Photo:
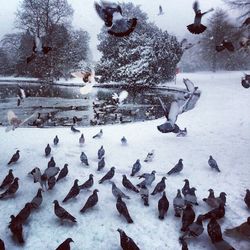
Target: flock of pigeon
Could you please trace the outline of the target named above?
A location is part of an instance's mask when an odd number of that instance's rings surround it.
[[[190,238],[194,239],[202,234],[204,230],[204,222],[208,220],[207,231],[212,243],[216,249],[231,250],[236,249],[224,240],[219,222],[219,220],[225,216],[226,210],[226,193],[222,192],[216,198],[213,189],[208,189],[209,193],[208,197],[202,200],[212,209],[204,214],[196,214],[194,207],[201,206],[203,202],[198,202],[195,192],[196,188],[190,186],[189,180],[185,178],[183,187],[177,190],[177,194],[172,203],[175,215],[180,222],[180,235],[179,240],[183,250],[189,249],[187,243]],[[70,172],[66,163],[62,169],[58,168],[54,159],[52,156],[48,163],[47,168],[43,171],[36,167],[28,173],[33,179],[33,183],[39,183],[40,185],[36,195],[32,200],[27,202],[23,208],[15,215],[10,216],[11,219],[8,226],[15,240],[21,245],[25,243],[23,235],[23,227],[27,221],[32,212],[40,208],[43,201],[43,192],[56,188],[57,183],[64,180]],[[165,192],[167,176],[176,175],[180,173],[184,168],[182,159],[179,159],[178,163],[163,176],[160,182],[150,191],[152,185],[155,179],[156,171],[140,174],[142,167],[139,158],[133,165],[130,175],[131,179],[123,173],[121,183],[125,189],[140,196],[144,205],[149,206],[150,197],[161,193],[161,197],[158,201],[158,216],[161,221],[166,217],[170,204]],[[88,190],[92,188],[95,182],[94,175],[90,174],[88,179],[80,185],[77,178],[68,192],[62,200],[61,205],[58,200],[54,200],[54,215],[61,221],[67,221],[70,223],[77,223],[76,217],[64,208],[62,204],[74,200],[82,190]],[[112,187],[112,193],[116,200],[116,207],[117,211],[124,219],[128,223],[133,223],[133,217],[130,213],[127,205],[125,199],[129,200],[130,196],[122,191],[112,179],[116,174],[116,167],[112,167],[98,181],[99,185],[103,185],[103,183],[111,183]],[[5,190],[0,194],[0,202],[7,199],[14,198],[19,188],[19,178],[14,176],[13,169],[10,169],[8,173],[1,183],[0,188]],[[244,223],[233,228],[226,229],[225,233],[227,236],[250,240],[250,217],[248,217]],[[116,229],[120,235],[120,245],[123,250],[140,249],[133,240],[121,228]],[[98,202],[98,194],[99,190],[95,188],[79,212],[83,214],[88,210],[91,210]],[[102,145],[97,152],[98,163],[97,172],[102,172],[105,168],[105,150]],[[211,155],[208,160],[208,164],[210,168],[219,174],[221,171],[215,159]],[[14,166],[20,157],[20,152],[18,149],[8,162],[8,166]],[[69,237],[56,249],[65,250],[70,249],[70,243],[74,241]],[[87,156],[83,151],[80,156],[80,160],[82,164],[88,166],[89,164]],[[246,190],[244,202],[250,210],[250,191]],[[155,155],[153,151],[149,152],[144,161],[149,163],[154,160]],[[51,148],[49,143],[44,150],[45,157],[51,156]],[[97,134],[93,136],[93,139],[101,139],[103,135],[102,128]],[[56,148],[60,142],[58,136],[54,136],[53,143]],[[86,142],[82,133],[79,139],[79,144],[82,145]],[[143,179],[138,184],[134,185],[131,180],[135,178]],[[122,136],[121,141],[121,145],[127,145],[127,139]],[[1,240],[0,250],[5,249],[3,240]],[[72,129],[73,133],[80,134],[80,130]]]

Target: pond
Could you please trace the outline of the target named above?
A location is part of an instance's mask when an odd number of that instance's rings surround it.
[[[81,95],[79,86],[65,86],[24,83],[19,83],[26,92],[29,92],[30,96],[24,99],[18,107],[17,102],[18,85],[11,83],[0,83],[0,122],[4,125],[8,125],[7,116],[8,110],[11,110],[22,120],[30,116],[35,112],[39,112],[44,119],[50,114],[49,119],[44,125],[45,127],[52,126],[69,126],[73,124],[73,116],[80,118],[77,124],[81,126],[86,126],[100,124],[104,125],[109,124],[143,121],[151,119],[156,119],[163,116],[163,111],[160,105],[158,97],[161,97],[166,105],[170,105],[174,95],[179,95],[181,100],[185,92],[169,91],[162,88],[128,88],[128,86],[110,87],[95,87],[89,95]],[[128,96],[122,105],[110,105],[103,107],[102,103],[112,103],[112,93],[119,93],[125,89],[128,91]],[[32,126],[32,120],[22,126]],[[93,101],[98,106],[93,109]],[[194,103],[198,100],[198,96],[194,99]]]

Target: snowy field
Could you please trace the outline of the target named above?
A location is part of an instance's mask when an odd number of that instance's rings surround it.
[[[161,134],[155,127],[164,122],[164,118],[158,120],[124,125],[113,125],[101,127],[104,133],[103,137],[99,139],[92,139],[93,135],[99,131],[99,127],[83,127],[79,129],[84,133],[86,141],[84,146],[80,147],[78,141],[80,135],[72,133],[69,128],[38,129],[32,128],[22,128],[6,133],[4,128],[0,128],[0,163],[1,167],[0,176],[1,181],[7,173],[10,167],[6,164],[18,148],[21,156],[17,163],[11,166],[15,175],[20,178],[20,187],[14,198],[0,201],[1,216],[0,227],[0,236],[4,241],[7,249],[13,250],[22,248],[26,250],[43,249],[54,249],[67,238],[71,237],[74,241],[71,245],[71,249],[76,250],[90,249],[111,250],[120,249],[120,240],[117,228],[123,229],[138,245],[140,249],[151,250],[173,250],[182,249],[177,240],[180,234],[181,220],[175,217],[172,202],[178,188],[182,188],[186,177],[190,181],[190,185],[196,187],[199,206],[194,207],[196,215],[211,210],[201,198],[207,197],[209,188],[213,188],[217,197],[222,190],[227,193],[226,215],[220,222],[222,229],[235,226],[245,222],[250,213],[243,200],[246,188],[250,188],[250,117],[249,113],[250,101],[250,90],[242,87],[240,83],[242,72],[230,72],[226,73],[212,73],[178,74],[177,86],[183,87],[182,78],[187,77],[195,83],[203,93],[197,104],[196,108],[179,116],[177,123],[182,128],[187,127],[188,133],[187,137],[177,137],[173,134]],[[21,248],[11,238],[11,234],[7,226],[12,214],[16,215],[36,194],[39,184],[34,182],[27,174],[36,166],[43,170],[47,167],[48,158],[44,157],[44,149],[47,143],[53,144],[53,139],[56,134],[59,138],[59,144],[52,147],[52,154],[58,167],[62,168],[65,163],[69,163],[69,176],[57,183],[53,190],[43,193],[44,200],[41,206],[37,211],[33,212],[24,226],[25,245]],[[132,166],[136,159],[140,159],[142,163],[140,174],[156,170],[156,179],[151,186],[150,192],[166,173],[178,162],[179,158],[183,159],[184,169],[180,174],[166,177],[166,192],[170,205],[167,215],[163,221],[159,221],[157,206],[160,194],[150,197],[149,207],[145,207],[139,195],[125,190],[121,183],[123,173],[135,184],[139,183],[139,178],[130,176]],[[82,190],[78,197],[62,205],[62,201],[77,177],[81,185],[87,179],[90,173],[94,173],[94,188],[99,189],[99,201],[97,206],[83,214],[79,212],[88,197],[93,192]],[[135,224],[128,224],[118,213],[116,209],[116,200],[112,194],[110,183],[98,184],[98,180],[109,170],[111,166],[116,166],[116,173],[113,179],[118,186],[132,198],[125,201]],[[58,218],[54,215],[54,206],[52,202],[56,200],[77,219],[77,223],[73,225],[66,223],[61,224]],[[203,234],[197,239],[187,241],[191,250],[214,249],[208,236],[205,221]],[[105,149],[106,166],[101,172],[97,172],[97,151],[102,144]],[[226,240],[238,250],[250,250],[250,243],[245,241],[241,242],[225,236]],[[207,162],[210,154],[217,160],[221,174],[211,170]],[[148,152],[155,149],[155,159],[150,163],[143,162]],[[79,158],[82,151],[86,153],[89,159],[89,166],[82,165]],[[122,146],[120,140],[124,135],[128,141],[128,146]]]

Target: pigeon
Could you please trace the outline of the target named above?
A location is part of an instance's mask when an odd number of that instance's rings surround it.
[[[39,182],[40,185],[43,190],[43,187],[47,188],[46,187],[46,183],[47,179],[46,175],[42,175],[40,169],[37,167],[36,167],[28,174],[31,174],[33,177],[34,184],[35,183]]]
[[[225,214],[225,209],[224,204],[220,204],[219,207],[213,209],[207,213],[203,215],[203,220],[210,219],[213,217],[217,220],[223,218]]]
[[[118,188],[114,182],[112,182],[112,193],[116,198],[120,196],[122,198],[130,199],[130,197],[126,195]]]
[[[227,196],[225,192],[221,192],[218,198],[217,196],[216,199],[217,200],[219,204],[221,204],[225,205],[226,203],[226,196]]]
[[[14,179],[13,171],[11,168],[8,173],[2,182],[1,186],[0,184],[0,189],[6,188],[8,186],[12,183]]]
[[[81,190],[82,189],[88,189],[92,187],[94,183],[93,174],[90,174],[89,177],[90,178],[81,185],[79,185],[79,189]]]
[[[21,210],[16,217],[22,225],[23,224],[24,224],[26,220],[27,220],[30,215],[32,211],[32,207],[31,203],[26,203],[23,209],[21,209]]]
[[[186,232],[188,229],[189,225],[190,225],[194,222],[195,218],[195,213],[193,209],[191,204],[187,204],[185,209],[183,211],[182,220],[182,224],[181,231]]]
[[[105,154],[105,151],[102,145],[101,147],[98,151],[98,157],[99,161]]]
[[[125,250],[140,250],[140,249],[130,237],[128,237],[124,231],[118,228],[117,231],[119,232],[120,236],[120,244],[122,249]]]
[[[70,243],[75,241],[72,240],[72,238],[68,238],[55,249],[57,250],[70,250],[71,248],[70,247]]]
[[[121,139],[121,141],[122,145],[126,145],[127,143],[127,139],[123,136]]]
[[[74,183],[70,190],[62,202],[64,203],[65,202],[69,200],[70,199],[74,198],[79,194],[80,190],[79,186],[78,185],[78,180],[77,178],[74,182]]]
[[[212,159],[214,158],[210,155],[208,162],[209,166],[213,169],[218,170],[216,171],[221,172],[219,168],[215,159]]]
[[[17,191],[19,187],[18,180],[20,179],[17,177],[15,178],[14,179],[14,180],[4,193],[0,194],[0,199],[6,198],[10,196],[13,196]]]
[[[79,144],[82,145],[85,143],[85,139],[83,134],[81,134],[81,137],[79,139]]]
[[[159,5],[159,11],[158,15],[163,15],[164,13],[161,5]]]
[[[112,179],[115,173],[115,167],[111,167],[111,168],[101,179],[100,181],[99,179],[99,184],[103,183],[105,181]]]
[[[154,158],[154,150],[152,150],[152,151],[148,153],[144,161],[145,162],[152,162]]]
[[[112,98],[115,102],[116,104],[120,104],[124,102],[124,101],[128,96],[128,92],[125,90],[123,90],[119,95],[116,93],[112,94]]]
[[[49,162],[48,161],[48,166],[47,167],[49,168],[57,166],[56,165],[56,164],[53,157],[52,156]]]
[[[173,200],[173,204],[175,212],[175,216],[177,217],[181,217],[181,214],[185,206],[185,202],[181,195],[180,189],[177,190],[177,194],[176,196]]]
[[[59,204],[57,200],[54,200],[54,212],[57,217],[61,220],[69,220],[73,222],[76,222],[76,218],[74,217],[69,213],[62,207]]]
[[[133,191],[137,193],[139,193],[139,191],[130,181],[126,176],[127,175],[123,175],[122,183],[125,188]]]
[[[165,183],[166,177],[162,177],[162,180],[157,184],[155,188],[151,194],[152,195],[156,195],[154,194],[160,193],[164,191],[166,186]]]
[[[83,152],[82,152],[80,156],[80,158],[81,162],[88,166],[89,166],[87,155]]]
[[[23,234],[23,229],[22,224],[19,220],[18,218],[17,218],[13,215],[10,216],[11,220],[8,227],[10,228],[10,230],[15,238],[16,238],[19,243],[22,244],[24,243]]]
[[[95,2],[95,8],[99,16],[104,22],[106,27],[108,28],[107,31],[109,34],[114,36],[119,37],[129,36],[134,30],[137,24],[137,18],[133,18],[129,19],[124,17],[122,14],[122,10],[120,6],[118,4],[104,1],[102,1],[99,3]]]
[[[145,207],[146,206],[149,206],[148,197],[149,199],[149,191],[145,184],[144,184],[142,185],[141,185],[139,193],[140,193],[141,198],[144,202]]]
[[[244,201],[248,208],[250,209],[250,190],[248,189],[247,188],[246,193],[244,199]]]
[[[180,237],[179,240],[180,243],[182,247],[181,249],[184,250],[188,250],[188,246],[186,240],[184,238]]]
[[[5,245],[3,240],[1,238],[0,240],[0,250],[5,250]]]
[[[204,15],[214,10],[213,9],[213,8],[203,13],[201,13],[201,9],[200,11],[198,1],[195,1],[193,5],[194,13],[195,11],[195,16],[194,23],[187,26],[187,29],[193,34],[199,34],[204,32],[207,28],[207,27],[202,24],[201,25],[201,20],[203,16]]]
[[[18,149],[16,152],[12,157],[8,163],[8,165],[13,164],[11,163],[16,163],[20,157],[19,151],[20,152]]]
[[[224,40],[220,43],[222,44],[220,44],[215,47],[217,52],[220,52],[226,49],[231,52],[234,52],[235,50],[233,43],[227,40],[228,39],[222,39]]]
[[[97,134],[93,136],[94,140],[96,138],[101,138],[103,136],[103,132],[101,128],[100,130]]]
[[[188,179],[184,179],[185,184],[184,185],[182,189],[182,193],[184,196],[188,194],[190,191],[190,187],[189,180]]]
[[[226,229],[224,233],[225,233],[226,236],[240,239],[244,239],[249,240],[250,238],[250,217],[248,217],[246,222],[245,222],[238,226],[230,229]]]
[[[39,36],[35,36],[35,38],[33,44],[32,54],[28,57],[27,58],[26,60],[27,64],[31,62],[34,58],[36,58],[37,55],[45,55],[49,53],[52,49],[52,48],[48,46],[44,46],[42,43],[42,41],[40,37]]]
[[[60,169],[61,168],[55,167],[49,167],[47,168],[46,168],[44,172],[43,177],[48,180],[49,178],[54,177],[59,173]]]
[[[45,155],[46,157],[50,155],[51,152],[51,148],[49,144],[48,143],[45,149]]]
[[[42,188],[39,188],[36,195],[32,200],[30,203],[31,204],[31,208],[38,209],[36,208],[40,207],[41,204],[43,200],[42,193]]]
[[[169,202],[166,196],[166,192],[164,191],[162,196],[159,200],[158,203],[159,219],[163,220],[166,213],[167,213],[169,206]]]
[[[57,135],[56,135],[53,141],[54,145],[57,145],[59,143],[59,139]]]
[[[179,137],[185,137],[187,134],[187,130],[185,127],[184,130],[182,130],[180,129],[179,133],[175,136]]]
[[[51,190],[52,190],[56,183],[56,177],[54,176],[50,177],[48,179],[48,189]]]
[[[97,171],[98,171],[102,170],[105,166],[105,161],[103,156],[98,162],[98,167]]]
[[[194,205],[198,205],[197,200],[196,193],[195,195],[196,188],[192,187],[189,192],[189,193],[186,194],[184,198],[185,199],[185,203],[187,204],[190,203]]]
[[[250,23],[250,17],[247,17],[249,18],[245,18],[247,19],[243,22],[242,27],[244,26],[248,26]]]
[[[136,173],[140,171],[141,167],[140,161],[138,158],[134,164],[133,163],[132,171],[130,176],[134,176]]]
[[[152,174],[145,173],[147,174],[144,174],[140,177],[138,178],[145,178],[142,182],[136,185],[138,187],[142,187],[140,186],[144,185],[148,186],[152,184],[152,183],[155,179],[155,173],[157,172],[153,170],[151,173]]]
[[[126,219],[128,223],[133,223],[133,221],[129,213],[125,202],[123,201],[121,196],[119,195],[117,198],[116,207],[120,215],[123,215],[125,219]]]
[[[214,208],[219,206],[220,202],[219,204],[219,201],[215,198],[213,189],[209,189],[208,192],[209,190],[209,194],[208,198],[204,198],[203,201],[206,202],[209,206]]]
[[[64,164],[64,167],[61,169],[57,178],[56,181],[57,182],[62,179],[66,177],[68,173],[68,164]]]
[[[75,133],[80,133],[80,130],[76,129],[72,124],[71,129],[71,131]]]
[[[94,190],[92,195],[90,195],[82,209],[79,211],[83,213],[88,209],[93,207],[97,204],[98,200],[98,197],[97,192],[100,192],[98,191],[100,190],[96,189]]]
[[[83,120],[81,119],[83,118],[78,118],[77,116],[73,116],[73,124],[75,124]],[[89,74],[91,74],[90,72]]]
[[[183,169],[183,165],[182,161],[184,160],[180,159],[179,159],[178,163],[166,174],[170,175],[176,173],[178,173],[182,171]]]

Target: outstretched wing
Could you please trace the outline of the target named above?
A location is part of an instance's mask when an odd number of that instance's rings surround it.
[[[193,8],[195,12],[196,13],[197,13],[199,9],[199,5],[198,1],[195,1],[193,4]]]
[[[128,92],[124,90],[119,94],[119,103],[122,103],[128,96]]]
[[[100,5],[96,2],[95,1],[94,5],[97,13],[102,20],[105,21],[105,17],[106,19],[104,9],[100,6],[102,5]]]
[[[180,109],[177,101],[173,101],[171,104],[168,116],[168,120],[173,124],[171,125],[174,125],[180,112]]]
[[[194,86],[193,82],[192,82],[188,79],[183,79],[183,81],[189,93],[190,91],[192,93],[194,90]]]

